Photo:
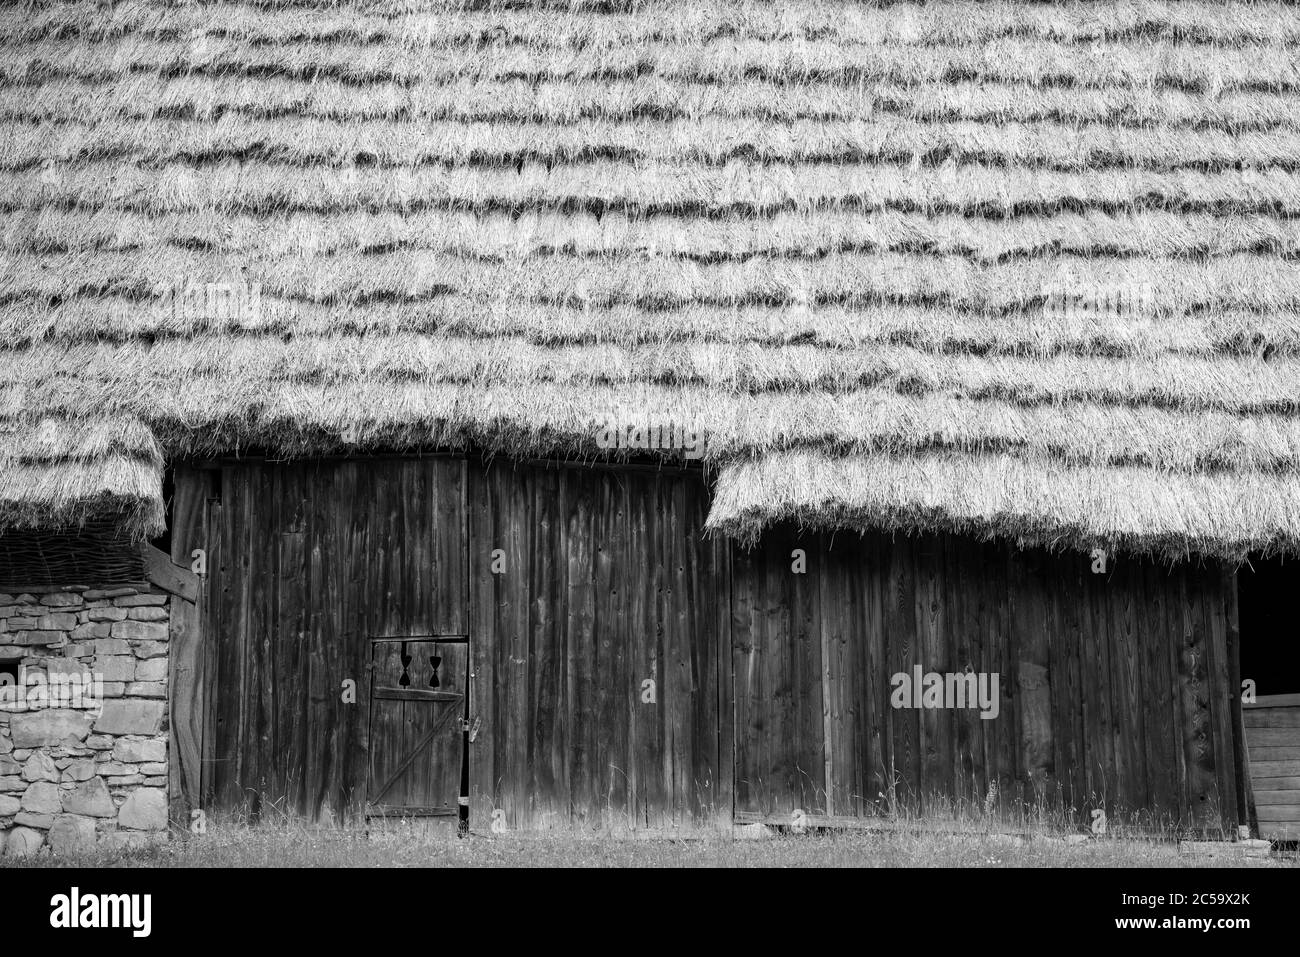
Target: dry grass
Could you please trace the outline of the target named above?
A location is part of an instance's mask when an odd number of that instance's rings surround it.
[[[1168,211],[1062,213],[1052,217],[1023,217],[1006,223],[963,216],[887,210],[862,213],[844,210],[778,212],[769,217],[703,219],[671,214],[649,217],[614,211],[598,217],[594,213],[545,209],[520,216],[503,211],[420,209],[407,214],[352,211],[345,214],[293,213],[267,217],[236,215],[219,218],[196,212],[173,212],[155,216],[103,209],[93,213],[54,209],[0,213],[0,248],[13,254],[102,251],[166,256],[168,249],[202,248],[224,255],[300,257],[323,269],[355,256],[405,248],[491,262],[531,256],[617,256],[632,252],[691,260],[746,259],[760,256],[815,259],[834,253],[927,251],[944,256],[959,255],[981,265],[1055,252],[1080,257],[1104,253],[1158,257],[1252,253],[1288,254],[1300,247],[1300,223],[1257,215],[1176,214]]]
[[[467,77],[484,80],[507,78],[544,79],[630,78],[644,73],[716,83],[750,79],[917,83],[980,76],[993,80],[1034,84],[1063,81],[1085,87],[1160,85],[1207,91],[1300,88],[1288,45],[1244,39],[1231,45],[1184,43],[1147,37],[1065,43],[1053,38],[1007,36],[980,42],[966,36],[917,44],[877,35],[857,44],[836,39],[769,39],[761,35],[667,39],[650,36],[630,44],[613,37],[608,47],[493,43],[426,43],[418,27],[412,27],[410,43],[395,35],[380,43],[365,43],[345,37],[258,44],[201,30],[198,35],[159,39],[129,32],[104,43],[42,39],[10,46],[0,61],[0,81],[12,83],[52,80],[112,81],[130,72],[210,70],[235,75],[259,75],[267,71],[369,82],[452,81]],[[548,16],[532,16],[530,34],[545,30]],[[430,29],[431,40],[441,39],[441,22]]]
[[[206,835],[160,846],[101,852],[58,861],[46,856],[22,863],[4,857],[4,866],[255,867],[942,867],[971,868],[1024,867],[1082,867],[1089,868],[1294,866],[1292,858],[1253,860],[1180,854],[1176,843],[1150,840],[1090,839],[1081,844],[1068,844],[1059,834],[1039,833],[1022,835],[956,834],[914,829],[775,835],[765,840],[731,840],[718,835],[680,835],[653,831],[618,836],[567,829],[494,835],[477,832],[467,839],[458,839],[449,831],[425,832],[397,828],[368,838],[362,831],[287,825],[225,825],[211,827]]]
[[[95,40],[135,33],[158,37],[184,35],[197,26],[247,41],[348,40],[376,43],[399,40],[469,45],[486,37],[507,44],[539,39],[551,46],[610,47],[644,42],[652,38],[694,43],[737,33],[767,39],[824,37],[845,44],[869,42],[904,44],[987,40],[1013,36],[1036,36],[1071,42],[1160,34],[1198,42],[1296,42],[1300,33],[1285,3],[1269,2],[1229,6],[1221,3],[1159,0],[1137,4],[1107,0],[1082,6],[1039,7],[959,0],[900,10],[853,2],[813,0],[788,8],[750,1],[725,4],[661,3],[649,10],[630,2],[588,2],[552,3],[544,26],[514,4],[455,0],[374,2],[344,14],[332,0],[287,0],[254,6],[229,4],[200,12],[182,5],[164,7],[128,0],[115,4],[112,17],[96,16],[100,9],[94,0],[82,0],[40,8],[0,27],[0,40],[30,41],[70,31]],[[273,19],[258,15],[261,7],[277,11]],[[596,18],[589,15],[592,9],[615,11]]]
[[[287,164],[258,163],[245,166],[221,157],[200,169],[183,162],[150,169],[116,159],[89,166],[51,157],[43,165],[18,172],[0,170],[0,188],[8,211],[68,207],[148,212],[198,211],[221,216],[243,212],[266,216],[290,211],[341,212],[410,212],[428,208],[486,211],[497,209],[625,210],[649,216],[667,213],[766,215],[784,210],[813,211],[835,209],[958,212],[1010,221],[1016,214],[1053,214],[1074,209],[1115,210],[1166,208],[1183,213],[1201,212],[1291,215],[1300,212],[1300,175],[1285,166],[1171,173],[1117,168],[1074,171],[1008,168],[977,162],[962,164],[943,176],[931,165],[913,172],[906,163],[758,163],[739,157],[724,164],[700,165],[682,161],[644,162],[592,157],[561,165],[524,158],[512,166],[467,164],[444,169],[404,166],[400,171],[362,164],[300,169]]]
[[[33,99],[27,87],[0,88],[0,120],[51,120],[69,115],[125,120],[183,117],[206,120],[229,114],[253,119],[292,116],[355,122],[374,120],[439,120],[573,124],[586,120],[677,119],[707,117],[778,121],[904,119],[937,121],[1058,122],[1172,130],[1184,128],[1236,132],[1294,129],[1299,123],[1291,97],[1267,91],[1224,91],[1214,99],[1172,88],[1079,88],[1022,85],[1011,82],[950,80],[912,85],[887,82],[849,86],[742,79],[723,87],[683,79],[651,76],[627,80],[516,80],[384,81],[358,86],[337,80],[193,74],[168,78],[146,75],[124,77],[110,85],[87,83],[57,85]]]
[[[1155,553],[1172,560],[1188,558],[1188,542],[1196,542],[1204,552],[1240,563],[1248,550],[1266,554],[1300,548],[1300,480],[1293,476],[1235,475],[1175,475],[1128,467],[1103,469],[1044,466],[1000,453],[973,458],[942,453],[911,456],[864,455],[856,459],[833,459],[816,452],[780,452],[755,462],[727,465],[720,474],[707,526],[753,541],[767,524],[788,519],[810,528],[858,527],[905,531],[920,527],[983,537],[1004,536],[1023,546],[1090,548],[1103,545],[1133,553]],[[1041,469],[1050,469],[1051,481],[1043,481]]]
[[[98,161],[129,157],[134,163],[154,166],[200,158],[248,157],[293,165],[339,165],[362,153],[390,169],[470,163],[510,164],[525,160],[559,164],[612,155],[636,162],[689,162],[713,165],[742,156],[769,162],[891,163],[937,154],[961,163],[1013,164],[1063,171],[1112,168],[1175,171],[1248,164],[1259,168],[1292,163],[1300,148],[1300,132],[1289,128],[1236,132],[1149,125],[1140,128],[1097,123],[950,121],[938,123],[903,118],[844,120],[822,118],[760,123],[746,117],[593,119],[574,125],[496,119],[488,122],[431,119],[346,121],[308,117],[251,118],[232,113],[208,123],[160,118],[139,121],[116,118],[61,126],[56,136],[56,160]],[[51,155],[51,131],[42,124],[12,124],[0,149],[0,168],[18,171],[38,165]]]

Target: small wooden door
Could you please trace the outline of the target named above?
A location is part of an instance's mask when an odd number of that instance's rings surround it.
[[[462,777],[463,749],[462,723],[468,679],[468,642],[464,639],[430,638],[385,638],[372,640],[367,816],[456,817]]]
[[[1260,838],[1283,841],[1300,841],[1300,694],[1259,695],[1254,702],[1243,704],[1244,734],[1248,757],[1247,763]]]

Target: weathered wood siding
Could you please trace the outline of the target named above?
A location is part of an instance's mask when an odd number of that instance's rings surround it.
[[[1089,556],[1027,551],[950,536],[907,537],[806,535],[787,528],[767,534],[758,550],[736,553],[733,563],[737,811],[743,816],[783,819],[795,809],[818,815],[855,816],[903,808],[924,813],[956,805],[982,807],[992,792],[1004,813],[1032,804],[1054,807],[1083,824],[1094,807],[1138,823],[1215,827],[1238,820],[1227,638],[1229,581],[1218,570],[1113,559],[1105,575],[1091,573]],[[998,717],[984,720],[973,710],[895,709],[890,704],[890,676],[918,665],[926,672],[998,672],[1001,699]],[[795,548],[806,553],[806,573],[792,571]]]
[[[313,816],[357,813],[366,799],[369,640],[377,635],[470,634],[472,722],[477,722],[470,763],[472,808],[480,824],[499,808],[512,828],[608,817],[626,824],[701,823],[719,803],[730,813],[730,757],[720,757],[718,712],[730,686],[721,672],[730,662],[719,650],[725,623],[725,549],[701,537],[708,492],[696,474],[469,464],[452,458],[231,465],[220,470],[220,502],[206,509],[210,572],[206,622],[213,663],[207,675],[205,791],[216,808],[268,803]],[[356,680],[356,704],[342,701],[342,681]],[[469,472],[468,510],[462,509],[462,470]],[[200,484],[203,472],[179,475],[178,483]],[[643,701],[646,680],[654,681],[654,701]],[[472,620],[464,610],[472,581]]]
[[[687,826],[739,814],[785,818],[792,812],[863,816],[899,807],[926,812],[993,801],[1006,813],[1044,805],[1086,824],[1091,810],[1153,826],[1211,827],[1235,822],[1244,806],[1233,666],[1235,618],[1231,580],[1215,568],[1113,559],[1105,575],[1091,573],[1089,556],[1026,551],[960,537],[802,536],[787,527],[771,531],[754,552],[702,537],[708,489],[695,473],[535,466],[428,458],[236,465],[178,472],[173,555],[179,563],[196,547],[209,550],[194,707],[202,709],[202,793],[210,807],[274,805],[311,816],[356,814],[367,798],[370,639],[380,635],[469,635],[472,814],[481,825],[497,810],[513,828],[575,821]],[[999,673],[999,715],[986,721],[973,710],[897,710],[890,706],[890,676],[919,666],[925,671]],[[792,571],[793,549],[805,551],[806,572]],[[356,704],[342,700],[346,679],[356,681]]]
[[[315,817],[355,812],[365,800],[370,641],[374,636],[464,634],[466,596],[462,492],[464,464],[454,458],[228,465],[220,471],[220,502],[208,508],[207,548],[210,578],[206,620],[213,660],[208,670],[204,790],[213,806],[260,808],[263,803]],[[344,700],[344,681],[355,681],[355,703]]]
[[[615,822],[657,826],[702,824],[723,801],[730,816],[730,764],[720,762],[718,712],[726,691],[719,677],[725,662],[726,549],[700,536],[708,504],[706,488],[697,476],[655,472],[519,469],[503,462],[474,473],[472,484],[474,648],[476,708],[485,723],[475,741],[471,768],[476,794],[504,811],[510,827],[610,818]],[[498,548],[504,571],[492,572],[492,554]]]
[[[1300,694],[1260,696],[1256,702],[1245,706],[1244,720],[1249,759],[1249,770],[1260,837],[1293,841],[1300,840]]]

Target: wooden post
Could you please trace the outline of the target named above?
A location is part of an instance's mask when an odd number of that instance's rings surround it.
[[[193,549],[206,549],[206,511],[212,476],[209,471],[183,468],[175,471],[175,490],[171,518],[171,554],[147,545],[144,554],[148,580],[171,595],[169,606],[170,635],[168,682],[170,739],[168,743],[169,816],[175,835],[184,838],[191,833],[191,813],[200,806],[200,796],[204,715],[203,580],[190,570],[189,563]]]
[[[152,546],[145,546],[146,573],[151,583],[169,593],[169,627],[170,637],[168,679],[170,740],[168,749],[169,779],[169,819],[178,835],[188,834],[191,811],[197,804],[200,765],[201,711],[196,705],[202,694],[200,676],[200,643],[199,578],[188,570],[172,564],[169,556]]]

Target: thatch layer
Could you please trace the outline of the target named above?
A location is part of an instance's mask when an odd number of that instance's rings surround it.
[[[1035,86],[989,80],[862,84],[853,86],[744,79],[725,87],[686,79],[647,77],[630,80],[508,80],[354,84],[337,80],[191,74],[179,77],[132,74],[111,85],[81,81],[43,86],[40,98],[31,96],[35,84],[0,88],[0,120],[52,122],[72,116],[98,120],[213,119],[235,114],[249,119],[308,118],[353,122],[380,120],[542,123],[571,126],[587,121],[673,120],[709,117],[790,122],[798,120],[887,121],[891,120],[1101,124],[1118,127],[1219,130],[1237,132],[1295,128],[1300,122],[1290,96],[1266,91],[1224,91],[1214,99],[1172,88],[1090,88]]]
[[[113,82],[133,72],[186,73],[239,76],[279,75],[344,79],[354,83],[524,79],[529,81],[633,78],[645,74],[721,84],[755,77],[778,82],[903,83],[982,78],[1006,82],[1093,87],[1167,87],[1217,94],[1225,90],[1296,90],[1295,47],[1254,40],[1226,46],[1145,38],[1065,43],[1051,38],[1015,37],[978,43],[965,38],[919,45],[880,40],[848,45],[832,39],[794,40],[733,37],[680,42],[650,38],[638,43],[590,49],[500,44],[393,42],[381,43],[294,41],[266,45],[202,31],[167,41],[129,33],[106,42],[40,40],[9,47],[0,61],[0,82],[12,83],[73,80]]]
[[[545,23],[518,3],[416,2],[369,2],[341,10],[334,0],[278,0],[274,19],[261,15],[262,5],[206,6],[123,0],[106,17],[96,0],[84,0],[36,9],[20,20],[0,25],[0,41],[13,42],[63,37],[103,40],[137,34],[158,38],[188,36],[195,30],[252,43],[283,43],[291,41],[483,45],[609,48],[660,40],[693,45],[722,38],[833,40],[838,43],[928,44],[1035,36],[1070,42],[1152,36],[1199,43],[1260,41],[1279,44],[1300,43],[1300,29],[1286,3],[1270,2],[1233,6],[1199,0],[1166,0],[1042,6],[965,0],[917,7],[809,0],[799,4],[665,2],[648,9],[642,4],[601,2],[548,3]]]
[[[1097,211],[1017,218],[1008,223],[988,218],[887,210],[862,213],[841,209],[776,213],[769,217],[712,219],[670,214],[647,217],[616,211],[602,215],[549,209],[523,214],[424,209],[405,214],[353,212],[341,214],[300,213],[266,217],[180,212],[151,216],[105,209],[94,211],[50,209],[0,213],[0,250],[11,253],[104,251],[167,254],[167,248],[208,250],[224,255],[302,257],[308,259],[410,249],[484,260],[511,260],[533,255],[615,256],[629,251],[695,260],[743,260],[761,256],[814,260],[832,253],[891,251],[956,255],[988,263],[1015,258],[1112,255],[1118,257],[1226,256],[1235,253],[1272,253],[1290,258],[1300,255],[1300,219],[1282,219],[1261,215],[1215,215],[1154,210],[1114,213]]]
[[[1101,313],[1085,316],[1034,308],[1005,314],[972,312],[940,303],[840,305],[759,305],[728,308],[695,304],[655,311],[652,325],[645,309],[635,305],[585,307],[565,304],[483,302],[464,295],[445,294],[427,300],[367,302],[364,309],[345,302],[313,302],[263,294],[257,312],[227,314],[180,311],[121,293],[76,300],[55,304],[16,302],[0,320],[0,337],[14,346],[95,342],[124,344],[131,340],[188,339],[203,335],[259,334],[286,339],[338,335],[445,334],[461,338],[510,338],[541,346],[615,345],[629,346],[687,342],[772,346],[802,344],[842,349],[884,345],[909,346],[926,353],[1043,357],[1063,355],[1107,357],[1272,357],[1280,360],[1300,354],[1300,324],[1292,312],[1219,311],[1139,317]]]
[[[739,261],[702,262],[628,250],[595,259],[574,255],[478,259],[406,249],[314,260],[301,257],[270,258],[258,264],[258,279],[249,281],[250,266],[234,271],[214,269],[215,256],[209,251],[167,248],[146,256],[131,252],[33,254],[8,258],[0,302],[56,302],[80,295],[120,293],[140,298],[144,308],[164,308],[166,291],[185,281],[231,283],[263,295],[318,302],[420,301],[451,292],[487,302],[528,301],[589,307],[631,304],[650,311],[699,303],[725,307],[767,304],[856,306],[883,303],[933,303],[992,313],[1040,308],[1060,289],[1075,298],[1104,299],[1108,290],[1152,288],[1151,316],[1179,315],[1197,311],[1296,311],[1300,306],[1300,267],[1289,257],[1240,253],[1205,259],[1167,258],[1033,258],[985,265],[957,255],[856,251],[809,258],[746,258]]]
[[[199,336],[147,344],[40,346],[28,350],[9,378],[42,408],[74,415],[100,410],[152,417],[151,409],[194,402],[230,407],[260,398],[266,388],[282,383],[343,385],[354,381],[492,386],[550,383],[569,386],[658,384],[711,386],[738,393],[785,392],[799,398],[812,390],[833,396],[870,386],[908,395],[949,394],[975,401],[998,400],[1031,405],[1077,402],[1238,413],[1293,412],[1300,408],[1300,357],[1261,361],[1246,358],[1176,359],[1166,355],[1123,358],[1059,355],[1048,358],[934,353],[909,346],[880,345],[832,350],[812,345],[759,346],[694,341],[546,346],[503,336],[490,339],[394,333],[380,337],[340,336],[292,338],[273,336]],[[76,365],[78,376],[71,381],[58,374],[68,362]],[[133,386],[119,393],[123,381]]]
[[[1188,558],[1190,543],[1221,542],[1216,555],[1241,561],[1249,550],[1267,553],[1300,550],[1300,479],[1295,475],[1172,475],[1135,467],[1081,468],[1032,461],[1008,455],[875,455],[833,459],[816,452],[781,452],[756,461],[731,463],[720,475],[708,526],[751,540],[771,521],[791,520],[813,528],[852,526],[904,530],[933,528],[986,537],[1006,536],[1023,545],[1090,549],[1100,547],[1162,554],[1170,558]]]
[[[969,121],[923,122],[889,116],[865,120],[801,119],[785,122],[744,118],[592,120],[572,125],[515,121],[405,120],[344,121],[293,117],[257,119],[231,113],[200,125],[186,119],[121,120],[62,125],[53,132],[42,124],[6,122],[0,148],[0,169],[18,171],[41,166],[56,146],[55,160],[80,163],[111,160],[151,166],[180,162],[234,160],[310,166],[351,164],[356,158],[400,172],[423,166],[510,165],[520,162],[562,163],[612,157],[633,162],[683,162],[717,165],[738,158],[787,163],[895,163],[936,156],[957,163],[986,163],[1062,171],[1110,168],[1168,170],[1224,169],[1246,162],[1254,167],[1294,166],[1300,153],[1300,131],[1287,127],[1250,131],[1050,122],[1006,123]]]
[[[563,167],[528,161],[510,167],[471,165],[397,172],[364,166],[298,168],[286,165],[242,165],[232,160],[211,165],[172,164],[156,170],[115,162],[83,166],[50,160],[40,168],[18,173],[0,172],[0,209],[82,208],[148,212],[199,211],[219,215],[242,213],[273,215],[287,211],[408,213],[428,208],[482,211],[548,209],[597,213],[620,209],[651,216],[670,212],[713,217],[767,215],[781,210],[819,211],[837,207],[868,211],[881,209],[968,214],[1007,220],[1018,214],[1049,215],[1064,211],[1162,209],[1185,212],[1232,212],[1290,216],[1300,213],[1300,174],[1283,168],[1167,173],[1111,169],[1073,173],[971,164],[933,168],[886,164],[791,164],[733,161],[719,168],[682,163],[583,162]]]
[[[130,416],[96,416],[93,408],[74,418],[49,416],[36,420],[0,416],[0,527],[74,527],[104,515],[113,515],[129,536],[156,535],[165,528],[161,499],[162,455],[152,431]],[[14,408],[16,396],[6,389],[0,410]]]
[[[720,479],[711,526],[752,538],[770,521],[897,528],[938,527],[1050,544],[1239,556],[1247,549],[1300,551],[1300,17],[1285,3],[798,2],[522,3],[257,0],[211,4],[79,0],[0,9],[0,523],[67,523],[113,513],[136,535],[158,529],[163,460],[256,451],[277,455],[460,448],[584,458],[658,456],[704,462]]]

